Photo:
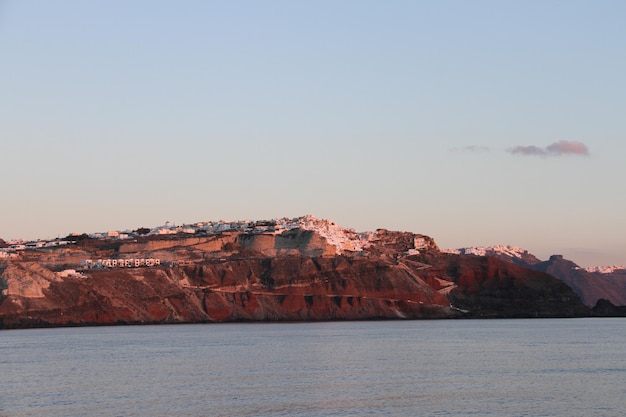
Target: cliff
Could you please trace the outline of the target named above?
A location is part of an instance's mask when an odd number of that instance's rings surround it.
[[[467,316],[477,318],[564,317],[578,317],[590,315],[590,310],[582,302],[577,294],[567,285],[551,275],[533,270],[493,257],[482,257],[454,255],[438,256],[426,255],[422,262],[428,262],[433,266],[423,272],[426,279],[431,276],[445,279],[454,283],[455,287],[447,296],[453,305],[467,311]]]
[[[515,264],[533,270],[547,273],[557,278],[574,290],[586,306],[594,307],[599,300],[609,301],[612,305],[621,306],[626,306],[626,270],[623,266],[586,268],[582,268],[572,261],[566,259],[561,255],[553,255],[546,261],[542,261],[523,249],[510,246],[492,246],[490,247],[473,247],[450,250],[446,252],[472,256],[496,258],[506,262]],[[601,309],[597,311],[605,311]]]
[[[531,268],[548,273],[556,277],[568,285],[580,296],[582,300],[587,306],[592,307],[596,305],[600,300],[606,300],[617,306],[626,306],[626,271],[622,270],[611,273],[590,272],[581,268],[573,262],[563,258],[561,255],[552,255],[549,260],[532,266]]]
[[[589,314],[576,295],[566,286],[552,276],[490,258],[485,259],[441,253],[433,240],[427,236],[382,230],[366,235],[347,232],[345,236],[302,228],[293,228],[275,233],[255,233],[232,231],[203,236],[143,237],[130,242],[101,239],[84,240],[68,247],[42,248],[0,262],[0,328],[114,324],[289,320],[339,320],[486,317],[569,317]],[[143,260],[140,268],[109,267],[87,268],[85,259]],[[160,259],[158,264],[145,263],[146,259]]]
[[[459,317],[461,313],[451,307],[448,299],[433,289],[417,275],[415,269],[388,259],[356,258],[342,256],[328,257],[285,256],[272,258],[261,256],[212,261],[190,266],[85,271],[61,277],[33,263],[23,264],[11,262],[2,273],[5,288],[0,305],[0,324],[5,328],[56,325],[199,322],[253,320],[334,320]]]

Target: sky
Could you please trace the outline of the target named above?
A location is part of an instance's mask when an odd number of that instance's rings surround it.
[[[213,220],[266,219],[311,214],[363,232],[382,228],[428,234],[443,248],[490,245],[519,245],[542,259],[558,253],[582,266],[626,264],[626,2],[619,0],[466,1],[438,0],[240,1],[0,0],[0,238],[53,238],[75,232],[97,232]]]

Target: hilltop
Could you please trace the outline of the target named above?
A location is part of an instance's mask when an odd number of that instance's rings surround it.
[[[342,320],[501,317],[574,317],[592,314],[571,288],[549,274],[489,256],[480,257],[442,252],[431,237],[419,234],[379,229],[373,232],[359,232],[343,228],[332,221],[305,216],[294,219],[226,222],[201,222],[179,226],[168,224],[159,227],[91,234],[76,234],[50,241],[9,242],[0,261],[0,328],[73,325],[288,320]]]

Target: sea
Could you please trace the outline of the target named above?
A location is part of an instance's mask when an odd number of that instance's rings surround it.
[[[0,331],[0,417],[49,416],[479,416],[622,416],[626,411],[626,318],[586,318],[576,319],[455,320],[217,324],[93,327]]]

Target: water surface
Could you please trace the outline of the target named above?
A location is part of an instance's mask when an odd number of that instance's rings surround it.
[[[13,330],[0,332],[0,417],[45,416],[366,416],[456,415],[533,416],[622,416],[626,399],[626,319],[579,319],[473,320],[177,325]]]

